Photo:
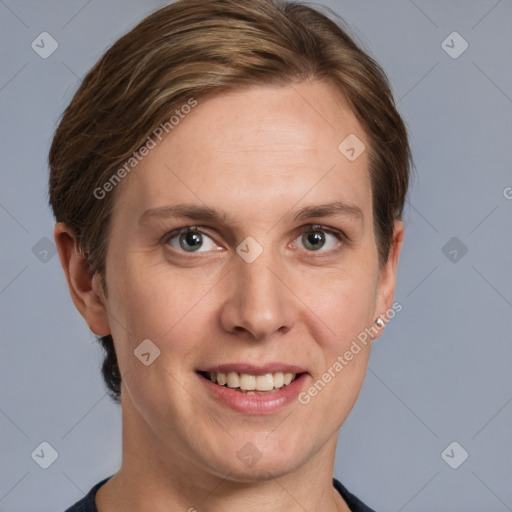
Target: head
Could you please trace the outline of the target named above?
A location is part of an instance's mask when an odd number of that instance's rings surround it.
[[[373,340],[381,334],[373,323],[392,309],[396,270],[404,230],[400,219],[408,184],[410,154],[405,125],[396,110],[386,77],[380,67],[354,43],[340,26],[310,7],[271,0],[174,2],[151,15],[113,45],[85,77],[57,128],[50,153],[50,200],[57,222],[55,236],[73,300],[106,351],[102,372],[112,399],[121,402],[140,429],[150,428],[161,443],[194,464],[222,473],[231,471],[237,461],[227,447],[253,443],[262,454],[261,474],[279,473],[322,450],[333,438],[355,402],[365,373],[371,339],[354,347],[353,342],[371,327]],[[204,373],[220,365],[244,362],[263,367],[272,361],[299,367],[306,391],[320,379],[324,384],[272,413],[244,414],[231,408],[221,411],[203,389]],[[140,351],[150,354],[151,364],[142,364]],[[237,466],[240,480],[251,469]],[[196,225],[196,232],[178,231]]]

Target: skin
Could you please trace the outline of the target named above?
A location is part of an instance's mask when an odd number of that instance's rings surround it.
[[[123,459],[120,471],[100,489],[95,501],[102,512],[152,510],[244,511],[350,510],[331,484],[338,431],[354,404],[367,369],[370,342],[305,406],[296,400],[273,414],[245,415],[211,399],[195,369],[234,361],[261,364],[276,361],[299,365],[309,371],[305,391],[349,348],[353,340],[391,307],[404,226],[397,219],[388,261],[380,268],[374,231],[367,151],[351,163],[337,147],[352,132],[369,147],[365,133],[344,99],[327,83],[312,81],[290,86],[261,86],[205,97],[117,188],[106,265],[107,296],[103,295],[100,276],[90,274],[87,264],[77,250],[73,231],[60,222],[55,227],[55,238],[73,301],[93,332],[100,335],[112,334],[122,375]],[[226,223],[178,218],[138,220],[147,209],[171,205],[179,201],[224,210]],[[317,217],[295,222],[292,216],[303,207],[339,201],[359,207],[362,216]],[[180,249],[178,236],[169,241],[163,235],[184,226],[201,226],[203,244],[196,253]],[[302,234],[305,226],[314,224],[343,232],[349,240],[341,241],[325,232],[325,244],[315,252]],[[143,339],[150,339],[161,350],[160,356],[147,367],[132,354]],[[237,245],[250,235],[263,247],[263,254],[249,264],[236,253]],[[239,460],[236,453],[249,441],[262,453],[261,459],[250,469]]]

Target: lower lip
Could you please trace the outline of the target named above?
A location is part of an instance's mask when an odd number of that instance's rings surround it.
[[[263,414],[276,412],[294,400],[300,392],[309,374],[305,373],[298,377],[288,385],[281,388],[279,390],[262,394],[249,395],[245,393],[237,391],[226,386],[219,385],[198,374],[199,379],[203,382],[207,389],[213,394],[215,398],[221,401],[236,411],[248,414]]]

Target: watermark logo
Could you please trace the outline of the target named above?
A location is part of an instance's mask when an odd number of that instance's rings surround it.
[[[260,450],[251,442],[247,442],[237,453],[237,456],[242,463],[249,468],[254,467],[261,458],[262,454]]]
[[[366,148],[364,143],[354,134],[350,134],[339,144],[338,149],[349,161],[353,162],[364,152]]]
[[[466,254],[468,252],[468,248],[459,238],[454,236],[442,247],[442,252],[452,263],[456,263],[462,259]]]
[[[156,345],[149,339],[145,339],[138,345],[134,351],[134,355],[146,366],[150,365],[159,357],[161,352],[157,345]]]
[[[441,458],[453,469],[457,469],[459,467],[465,462],[469,455],[462,445],[455,441],[453,441],[443,450],[441,454]]]
[[[55,245],[49,238],[45,236],[40,239],[32,248],[32,252],[42,263],[46,263],[57,253],[57,249]]]
[[[263,252],[263,247],[252,237],[250,236],[245,239],[237,246],[236,251],[238,255],[244,259],[247,263],[251,263],[255,261]]]
[[[455,31],[451,33],[442,41],[441,46],[444,51],[453,59],[456,59],[462,55],[467,49],[469,45],[468,42],[457,32]]]
[[[45,441],[41,443],[32,451],[31,456],[34,461],[43,469],[47,469],[56,461],[58,457],[58,452],[47,442]]]
[[[31,47],[42,59],[46,59],[50,57],[57,49],[59,45],[57,41],[47,32],[42,32],[31,42]]]

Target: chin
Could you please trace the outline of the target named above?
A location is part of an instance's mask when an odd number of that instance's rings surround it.
[[[288,459],[287,461],[281,460],[264,462],[262,458],[252,466],[245,466],[241,462],[235,463],[232,461],[226,463],[225,472],[222,476],[227,478],[231,481],[243,483],[249,483],[269,481],[282,477],[290,473],[296,468],[298,464],[294,464]]]
[[[283,447],[283,443],[273,443],[258,441],[257,436],[251,435],[246,435],[244,440],[235,442],[226,450],[220,453],[212,454],[212,460],[208,461],[210,467],[215,468],[215,472],[221,476],[237,482],[253,482],[270,480],[281,477],[297,469],[303,461],[306,452],[304,448],[298,449],[292,446]]]

